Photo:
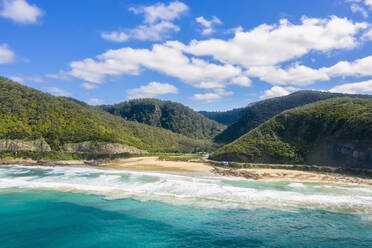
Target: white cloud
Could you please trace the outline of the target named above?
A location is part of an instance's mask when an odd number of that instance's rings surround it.
[[[104,100],[102,99],[96,98],[92,98],[88,100],[88,103],[92,105],[100,105],[104,103]]]
[[[323,68],[322,70],[326,72],[329,75],[333,77],[342,76],[356,76],[360,77],[365,76],[372,76],[372,56],[369,56],[364,58],[355,60],[354,62],[342,61],[338,62],[337,64],[328,68]]]
[[[3,5],[3,9],[1,10],[0,11],[0,16],[6,18],[10,19],[16,22],[24,24],[31,24],[36,23],[38,22],[38,18],[42,16],[43,14],[42,10],[35,5],[33,5],[29,4],[26,0],[2,0]]]
[[[152,98],[156,97],[160,95],[169,94],[176,94],[178,93],[178,89],[174,86],[170,84],[165,83],[153,82],[148,83],[150,84],[143,86],[138,87],[140,88],[136,88],[128,90],[128,97],[129,99],[140,98]]]
[[[212,102],[220,99],[222,97],[219,94],[215,93],[205,93],[203,94],[196,94],[191,98],[194,100],[202,101],[207,102]]]
[[[166,5],[162,3],[158,3],[154,5],[148,6],[133,7],[128,10],[132,11],[135,14],[144,14],[144,22],[152,24],[158,21],[172,21],[179,18],[179,17],[187,11],[188,11],[188,6],[183,3],[178,1],[174,1]]]
[[[366,81],[355,83],[351,83],[339,85],[329,90],[331,92],[343,93],[356,94],[358,93],[363,94],[372,94],[372,80],[368,80],[370,81]]]
[[[165,21],[163,21],[158,23],[150,25],[141,25],[130,31],[129,36],[129,37],[140,40],[144,41],[148,40],[153,41],[159,41],[165,39],[163,38],[167,38],[172,31],[177,32],[181,29],[180,28],[171,22]]]
[[[359,5],[354,3],[354,4],[351,5],[350,8],[353,13],[358,13],[358,12],[362,14],[362,16],[366,18],[368,17],[368,13],[364,8]]]
[[[200,23],[204,28],[202,31],[203,36],[204,35],[208,35],[214,33],[214,25],[221,25],[222,23],[222,21],[218,18],[215,16],[211,17],[213,18],[209,20],[205,19],[203,16],[199,16],[201,17],[195,18],[196,22]]]
[[[261,99],[264,99],[276,97],[288,95],[294,91],[298,90],[299,89],[292,87],[287,87],[273,86],[271,89],[265,90],[264,95],[260,96]]]
[[[101,37],[104,39],[115,42],[123,42],[132,39],[140,40],[145,41],[159,41],[169,37],[172,32],[176,32],[180,31],[179,26],[175,25],[172,21],[181,17],[188,9],[188,8],[184,3],[177,1],[170,3],[166,5],[162,3],[158,3],[154,5],[148,6],[142,6],[135,8],[130,8],[129,10],[136,14],[144,14],[144,19],[143,24],[136,27],[132,29],[125,31],[107,32],[101,33]]]
[[[100,88],[97,86],[99,85],[88,83],[83,83],[79,86],[81,87],[89,90],[94,89]]]
[[[357,3],[355,2],[360,3],[361,3],[370,8],[371,10],[372,8],[372,0],[346,0],[346,2]]]
[[[29,82],[44,83],[45,81],[45,79],[43,77],[39,76],[15,76],[11,77],[11,80],[21,83]]]
[[[311,18],[303,17],[301,24],[296,25],[291,23],[285,19],[280,20],[279,25],[271,25],[263,24],[250,31],[245,32],[237,30],[235,37],[227,41],[219,39],[212,39],[201,41],[192,41],[189,45],[184,47],[185,51],[194,55],[201,56],[211,56],[222,63],[237,64],[248,68],[252,66],[262,66],[275,65],[304,55],[312,51],[327,52],[336,49],[351,49],[358,45],[356,35],[362,30],[368,27],[368,23],[355,23],[345,18],[341,18],[333,16],[326,19]]]
[[[22,77],[17,76],[14,76],[10,77],[10,79],[16,82],[23,84],[25,81]]]
[[[129,39],[129,36],[123,32],[113,32],[109,33],[101,33],[101,37],[106,40],[108,40],[114,42],[123,42]]]
[[[224,96],[232,95],[234,93],[230,91],[225,91],[225,90],[221,88],[218,88],[214,90],[214,92],[205,93],[201,94],[200,93],[196,94],[193,95],[192,100],[202,101],[206,103],[214,102],[219,100]]]
[[[367,31],[362,35],[361,39],[362,37],[362,40],[372,40],[372,29],[371,29]]]
[[[276,85],[289,85],[287,84],[302,86],[309,85],[317,81],[324,80],[330,80],[329,76],[325,72],[321,70],[313,69],[304,65],[294,64],[287,68],[283,69],[277,66],[270,66],[252,67],[247,71],[247,75],[253,77],[257,77],[261,79],[259,80],[265,81],[271,84]]]
[[[47,74],[45,75],[46,77],[60,80],[70,80],[70,75],[66,72],[64,70],[60,70],[58,73],[54,74]]]
[[[59,89],[61,88],[53,87],[47,87],[46,89],[48,90],[46,91],[56,96],[70,96],[73,95],[69,92],[65,90]]]
[[[70,74],[76,77],[95,83],[102,83],[105,77],[109,75],[118,75],[127,74],[138,75],[142,67],[156,71],[174,77],[178,78],[196,87],[203,87],[201,82],[212,82],[217,83],[224,82],[236,77],[241,76],[242,72],[240,68],[227,64],[221,65],[209,63],[203,60],[196,58],[189,58],[182,53],[179,49],[170,43],[158,44],[153,46],[152,50],[144,49],[139,49],[125,48],[114,50],[110,50],[94,59],[89,58],[81,61],[77,61],[70,63],[71,70]]]
[[[244,76],[240,76],[236,77],[232,79],[231,80],[231,84],[238,85],[238,86],[247,87],[251,86],[251,81],[248,77]]]
[[[193,41],[188,44],[184,44],[178,41],[169,41],[162,44],[156,44],[150,49],[136,49],[128,47],[110,50],[93,58],[87,58],[83,60],[71,62],[69,74],[92,83],[100,84],[109,76],[119,76],[124,74],[139,75],[144,68],[179,79],[193,87],[212,90],[213,92],[195,94],[193,99],[211,101],[221,98],[224,94],[216,90],[224,90],[230,85],[251,86],[251,76],[274,85],[282,85],[304,86],[312,84],[318,81],[329,81],[332,77],[343,76],[363,76],[371,75],[371,63],[367,57],[359,61],[349,62],[343,61],[331,67],[313,68],[297,63],[293,63],[283,67],[281,63],[287,63],[313,51],[322,53],[326,53],[338,49],[352,49],[359,45],[360,40],[368,33],[369,24],[362,22],[357,23],[345,18],[333,16],[323,19],[302,17],[300,24],[293,24],[286,20],[282,20],[276,25],[263,24],[249,31],[236,28],[234,37],[228,40],[216,39],[209,39],[202,41]],[[271,88],[266,95],[290,92],[290,88],[286,87]],[[158,23],[165,21],[159,17],[145,17],[147,26],[153,19]],[[212,56],[207,59],[200,56]],[[170,16],[167,20],[173,20]]]
[[[14,62],[15,58],[15,53],[11,50],[10,49],[7,44],[4,44],[0,45],[0,64],[8,64]]]

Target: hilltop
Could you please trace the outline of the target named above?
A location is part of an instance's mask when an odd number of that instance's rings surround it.
[[[110,113],[121,117],[126,120],[135,121],[149,125],[162,128],[167,129],[175,133],[179,133],[192,138],[205,139],[211,139],[223,130],[225,126],[207,118],[188,107],[185,106],[179,103],[168,101],[163,101],[155,99],[136,99],[128,101],[113,105],[105,105],[99,106],[99,108]]]
[[[126,120],[68,98],[53,96],[0,77],[0,149],[7,149],[11,146],[15,149],[47,150],[58,151],[62,150],[75,151],[80,151],[90,147],[97,147],[97,144],[106,144],[98,150],[105,151],[111,147],[124,151],[135,152],[139,151],[162,152],[186,152],[205,151],[211,149],[211,141],[192,139],[158,127],[154,127],[136,122]]]
[[[368,98],[372,98],[372,96],[368,95],[345,94],[314,91],[305,90],[303,91],[298,91],[289,95],[285,96],[272,98],[253,103],[241,110],[237,121],[215,137],[215,142],[226,144],[232,142],[269,119],[283,111],[315,102],[332,98],[348,96],[349,97]]]
[[[211,155],[211,159],[230,161],[264,163],[298,163],[347,167],[357,167],[372,168],[372,99],[365,99],[345,97],[325,100],[310,104],[283,112],[260,125],[235,141],[219,149]]]
[[[230,125],[238,120],[240,112],[244,109],[242,108],[238,108],[227,111],[199,111],[199,113],[208,118],[224,125]]]

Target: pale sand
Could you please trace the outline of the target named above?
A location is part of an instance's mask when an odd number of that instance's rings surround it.
[[[311,172],[294,170],[258,168],[250,169],[235,169],[216,167],[212,166],[208,163],[196,162],[170,161],[159,160],[157,156],[151,157],[135,157],[124,159],[120,159],[105,163],[98,163],[99,167],[113,168],[127,170],[134,170],[163,171],[185,173],[212,173],[224,176],[228,176],[243,177],[248,179],[263,180],[290,181],[296,180],[306,182],[342,183],[352,183],[357,184],[372,185],[372,179],[367,179],[354,176],[350,176],[333,173]],[[40,164],[38,161],[27,159],[18,159],[14,160],[0,160],[0,164],[24,164],[33,165]],[[50,161],[42,164],[47,165],[86,165],[85,161],[77,160],[71,160],[69,161]]]
[[[210,172],[214,168],[206,163],[196,162],[170,161],[159,160],[158,157],[132,157],[134,158],[120,159],[111,162],[100,164],[100,166],[114,168],[118,169],[137,170],[149,170],[162,171],[183,172]]]
[[[274,169],[261,168],[249,169],[235,169],[215,168],[213,172],[220,175],[229,176],[238,176],[247,178],[251,179],[262,180],[273,180],[280,181],[291,180],[296,180],[304,182],[313,182],[336,183],[350,183],[359,184],[372,185],[372,179],[363,178],[354,176],[349,176],[335,173],[313,172],[302,171],[296,170]]]

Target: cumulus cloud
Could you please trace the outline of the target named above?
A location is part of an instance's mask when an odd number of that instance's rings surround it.
[[[252,67],[247,71],[247,75],[254,77],[260,78],[260,80],[267,82],[274,85],[286,85],[290,84],[294,85],[301,86],[309,85],[317,81],[324,80],[328,80],[330,79],[327,73],[322,70],[313,69],[309,67],[299,64],[295,64],[283,69],[277,66],[270,66]]]
[[[372,29],[371,29],[367,31],[362,35],[361,39],[362,37],[362,40],[372,40]]]
[[[368,80],[368,81],[359,82],[355,83],[351,83],[339,85],[329,90],[330,92],[341,93],[358,94],[356,93],[365,94],[372,94],[372,80]]]
[[[173,21],[181,17],[188,9],[187,5],[179,1],[175,1],[170,3],[167,5],[160,3],[148,6],[133,7],[128,10],[132,11],[135,14],[143,14],[144,16],[143,24],[136,27],[132,29],[127,30],[126,32],[122,31],[106,32],[101,33],[101,37],[104,39],[115,42],[123,42],[132,39],[140,40],[145,41],[147,40],[152,41],[159,41],[164,39],[168,37],[172,32],[176,32],[180,31],[179,26],[175,25]]]
[[[177,32],[181,29],[180,28],[171,22],[165,21],[163,21],[158,23],[150,25],[141,25],[134,29],[129,32],[129,37],[140,40],[144,41],[148,40],[153,41],[158,41],[162,40],[167,37],[172,31]]]
[[[46,88],[47,92],[48,92],[56,96],[71,96],[73,95],[69,92],[65,90],[55,87],[48,87]]]
[[[11,50],[7,44],[3,44],[1,45],[0,46],[0,64],[6,64],[13,63],[15,60],[15,53]]]
[[[343,76],[366,76],[371,75],[371,62],[368,57],[352,62],[343,61],[331,67],[311,68],[297,62],[288,64],[292,60],[313,52],[326,53],[334,50],[349,49],[355,48],[364,37],[368,34],[370,26],[364,22],[354,22],[346,18],[332,17],[322,19],[302,17],[300,24],[293,24],[286,20],[282,20],[276,25],[262,24],[251,30],[236,29],[234,37],[228,40],[216,39],[209,39],[201,41],[193,41],[187,44],[176,41],[168,41],[162,44],[156,44],[150,49],[136,49],[128,47],[110,50],[93,58],[87,58],[83,60],[71,62],[69,74],[75,77],[97,84],[103,83],[106,77],[126,74],[139,75],[145,69],[155,71],[165,75],[177,78],[194,87],[212,91],[193,95],[193,100],[211,101],[218,100],[223,96],[228,95],[226,89],[230,85],[236,85],[247,87],[251,85],[251,78],[258,78],[275,86],[282,86],[267,91],[263,97],[273,96],[292,91],[284,85],[301,86],[306,86],[319,81],[327,81],[334,77]],[[145,17],[145,24],[154,22],[172,21],[176,17],[169,17],[162,19],[156,15],[149,17]],[[203,56],[210,56],[211,58],[200,58]],[[284,67],[283,63],[288,63]]]
[[[7,18],[19,23],[26,24],[32,24],[37,23],[39,18],[43,15],[43,11],[35,5],[31,4],[30,4],[25,0],[2,0],[3,8],[0,12],[0,16],[4,18]]]
[[[21,83],[29,82],[44,83],[45,81],[45,79],[41,76],[14,76],[10,78],[12,79],[11,80]]]
[[[364,8],[359,5],[354,3],[354,4],[351,5],[350,8],[353,13],[357,13],[359,12],[362,16],[366,18],[368,17],[368,13]]]
[[[178,78],[196,87],[204,88],[202,83],[209,82],[217,83],[227,81],[243,74],[240,68],[226,64],[221,65],[210,63],[197,58],[189,58],[182,53],[178,48],[166,43],[167,44],[155,44],[151,50],[147,49],[141,49],[125,48],[114,50],[110,50],[105,53],[100,55],[95,59],[88,58],[84,60],[70,63],[71,70],[70,74],[76,77],[95,83],[102,83],[105,77],[109,75],[118,75],[127,74],[138,75],[142,67],[156,71],[174,77]]]
[[[108,40],[114,42],[119,42],[117,43],[123,42],[129,39],[129,35],[123,32],[113,32],[107,33],[103,32],[105,33],[101,33],[101,37],[106,40]]]
[[[216,39],[212,39],[201,41],[192,41],[189,45],[184,47],[185,51],[194,55],[201,56],[211,56],[222,63],[237,64],[248,68],[252,66],[262,66],[275,65],[304,55],[312,51],[327,52],[336,49],[351,49],[359,44],[355,36],[361,31],[368,27],[368,23],[355,23],[345,18],[341,18],[334,16],[324,19],[302,17],[301,24],[296,25],[291,23],[286,19],[282,19],[278,25],[273,25],[263,24],[251,30],[246,32],[238,30],[235,34],[234,38],[228,40]]]
[[[273,86],[271,89],[265,90],[263,95],[259,97],[261,98],[259,99],[264,99],[276,97],[288,95],[294,91],[298,90],[298,89],[293,87],[289,87]]]
[[[82,88],[89,89],[87,90],[96,89],[99,87],[97,84],[86,83],[83,83],[79,86]]]
[[[202,101],[206,103],[214,102],[219,100],[224,96],[232,95],[234,93],[231,91],[225,91],[224,89],[220,88],[216,89],[215,88],[214,92],[202,93],[194,94],[192,98],[191,99],[193,100]]]
[[[222,21],[218,18],[215,16],[211,17],[213,18],[209,20],[206,19],[202,16],[198,17],[195,20],[203,26],[202,34],[204,35],[208,35],[213,33],[215,32],[214,27],[216,25],[221,25],[222,23]]]
[[[104,103],[104,100],[99,98],[90,98],[88,101],[89,104],[94,105],[100,105]]]
[[[11,77],[10,78],[10,79],[16,82],[23,84],[25,82],[24,78],[23,78],[19,76],[13,76]]]
[[[48,74],[44,75],[48,78],[51,78],[61,80],[70,80],[71,77],[70,76],[66,71],[62,70],[61,69],[58,73],[52,74]]]
[[[149,6],[145,6],[133,7],[128,10],[132,11],[135,14],[144,14],[144,22],[147,23],[154,23],[158,21],[164,21],[162,20],[171,21],[177,19],[188,10],[188,6],[183,3],[178,1],[174,1],[166,5],[163,3],[157,3],[153,5]]]
[[[251,81],[248,77],[244,76],[239,76],[231,79],[231,84],[240,86],[244,87],[248,87],[251,86]]]
[[[147,85],[143,86],[141,86],[138,88],[131,89],[127,91],[129,100],[130,99],[141,98],[152,98],[156,97],[160,95],[169,94],[176,94],[178,93],[178,89],[174,86],[170,84],[164,83],[155,82],[151,82]]]
[[[336,64],[333,66],[326,68],[321,69],[326,72],[329,75],[333,77],[342,76],[356,76],[360,77],[365,76],[372,76],[372,56],[367,56],[367,57],[360,59],[358,59],[352,62],[346,61],[341,61]]]
[[[346,2],[355,3],[359,3],[363,4],[371,9],[372,9],[372,0],[346,0]]]

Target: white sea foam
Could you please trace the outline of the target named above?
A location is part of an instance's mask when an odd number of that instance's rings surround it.
[[[109,199],[124,198],[130,197],[141,200],[157,200],[175,204],[185,204],[206,207],[224,208],[228,207],[257,208],[293,209],[298,208],[315,208],[339,211],[349,211],[372,215],[372,187],[356,187],[321,185],[309,186],[305,183],[288,183],[289,189],[285,190],[274,183],[241,181],[245,187],[235,185],[236,179],[232,180],[228,178],[215,176],[195,176],[179,175],[145,171],[129,171],[73,166],[55,166],[51,167],[37,166],[7,166],[0,168],[0,188],[49,189],[62,191],[83,192],[104,195]],[[36,172],[31,176],[26,175],[31,172]],[[256,187],[261,183],[264,187]]]
[[[306,186],[302,183],[291,183],[287,185],[290,187],[295,188],[305,188]]]

